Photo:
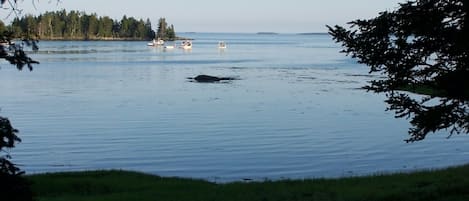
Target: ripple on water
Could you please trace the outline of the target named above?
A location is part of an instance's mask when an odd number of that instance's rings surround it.
[[[239,34],[199,34],[192,52],[177,51],[167,52],[150,49],[140,42],[125,42],[95,43],[41,42],[41,53],[35,54],[42,63],[30,75],[4,68],[0,74],[1,114],[10,118],[23,141],[12,153],[15,162],[21,165],[28,173],[96,169],[129,169],[167,176],[194,177],[224,182],[246,179],[260,180],[266,179],[352,176],[380,172],[414,170],[418,168],[432,168],[466,163],[469,142],[459,136],[446,140],[447,132],[441,132],[431,136],[424,143],[404,144],[409,125],[406,120],[395,120],[393,114],[385,111],[384,96],[357,89],[378,76],[368,74],[368,69],[339,54],[339,48],[326,36],[277,35],[287,43],[280,43],[274,38]],[[199,74],[226,76],[240,76],[240,80],[222,84],[202,84],[187,82],[187,78]],[[231,39],[229,49],[221,55],[216,48],[217,37]],[[64,50],[63,54],[49,54],[45,52]],[[265,45],[261,52],[257,44]]]

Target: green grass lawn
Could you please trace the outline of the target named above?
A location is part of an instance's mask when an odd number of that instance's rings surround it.
[[[432,171],[361,177],[334,179],[290,180],[255,182],[239,182],[223,184],[218,184],[200,180],[176,178],[166,178],[140,173],[124,171],[98,171],[44,174],[27,176],[39,201],[120,201],[145,201],[149,200],[156,201],[248,201],[252,200],[263,201],[335,200],[340,201],[394,201],[413,200],[432,201],[469,201],[469,165],[464,166]]]

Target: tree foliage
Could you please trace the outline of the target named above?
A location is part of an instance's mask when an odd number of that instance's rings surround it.
[[[10,149],[14,147],[16,142],[20,142],[22,140],[16,135],[18,132],[18,130],[13,128],[11,125],[10,121],[6,118],[2,117],[0,117],[0,149],[4,155],[3,154],[0,158],[0,174],[7,174],[16,175],[24,173],[18,170],[20,169],[16,167],[9,161],[7,159],[11,158],[7,149]]]
[[[341,42],[344,48],[343,52],[358,60],[358,62],[370,66],[370,73],[377,72],[383,74],[387,78],[372,81],[365,88],[372,91],[386,93],[388,109],[396,112],[396,117],[400,118],[404,117],[409,118],[412,126],[409,130],[410,137],[406,142],[412,142],[422,140],[430,133],[443,129],[450,130],[450,136],[455,133],[469,133],[469,51],[468,12],[469,2],[462,0],[416,0],[400,4],[398,10],[382,12],[374,19],[351,21],[349,29],[339,26],[329,27],[329,32],[337,42]],[[418,91],[426,88],[426,94],[418,96],[405,91]]]
[[[160,18],[158,24],[157,37],[164,40],[176,40],[176,33],[174,27],[174,25],[168,25],[165,18]]]
[[[14,164],[10,161],[11,157],[8,150],[14,147],[16,142],[21,142],[20,138],[17,136],[18,130],[13,128],[10,122],[7,118],[0,117],[0,179],[0,196],[1,200],[18,201],[27,201],[32,199],[33,197],[28,181],[19,175],[25,174]]]
[[[45,39],[76,40],[108,40],[117,39],[140,40],[145,40],[154,38],[155,34],[152,29],[150,20],[138,20],[132,17],[123,16],[121,20],[114,20],[107,16],[101,17],[97,16],[97,14],[87,14],[83,12],[60,10],[62,11],[47,12],[38,16],[27,15],[14,19],[10,28],[12,30],[16,33],[15,37],[24,37]]]

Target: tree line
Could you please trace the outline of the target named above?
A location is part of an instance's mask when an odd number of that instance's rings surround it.
[[[131,17],[123,16],[121,20],[114,20],[107,16],[102,17],[95,14],[88,14],[84,12],[60,10],[62,11],[47,12],[38,16],[27,15],[15,18],[10,25],[5,28],[14,33],[16,38],[34,38],[44,40],[147,40],[155,38],[157,32],[152,29],[151,21],[148,19],[144,20]],[[165,39],[175,38],[174,26],[168,26],[164,18],[159,19],[159,26],[163,23],[164,27],[159,27],[158,36]]]

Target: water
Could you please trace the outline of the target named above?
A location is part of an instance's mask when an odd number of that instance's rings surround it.
[[[1,115],[8,117],[19,131],[23,142],[11,151],[14,161],[29,173],[100,169],[118,169],[135,170],[160,175],[198,178],[222,182],[246,179],[267,179],[337,177],[444,167],[467,163],[469,142],[466,136],[455,136],[447,141],[448,133],[443,131],[419,143],[405,144],[409,123],[404,119],[395,119],[393,113],[385,111],[384,96],[358,89],[370,80],[379,77],[367,75],[368,68],[339,53],[340,47],[332,42],[328,35],[272,35],[191,33],[182,35],[196,39],[193,50],[185,51],[181,49],[167,50],[146,46],[146,42],[40,42],[40,51],[30,55],[42,62],[31,72],[20,72],[4,62],[0,71]],[[228,83],[204,84],[189,82],[186,78],[200,74],[236,77],[240,79]],[[217,50],[218,40],[227,41],[227,50]]]

